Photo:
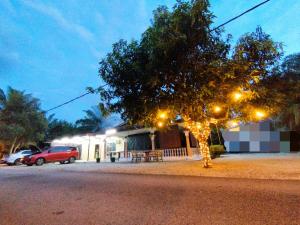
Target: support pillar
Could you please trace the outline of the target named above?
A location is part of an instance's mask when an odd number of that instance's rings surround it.
[[[107,157],[107,142],[105,138],[104,140],[104,159],[108,158]]]
[[[186,140],[186,143],[187,153],[189,157],[192,157],[193,155],[190,145],[190,141],[189,136],[190,132],[187,130],[184,131],[184,132]]]
[[[151,148],[153,152],[155,149],[155,134],[154,133],[150,133],[151,144]]]
[[[124,158],[128,158],[128,139],[126,136],[124,139]]]

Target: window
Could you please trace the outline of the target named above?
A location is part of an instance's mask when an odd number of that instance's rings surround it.
[[[107,143],[107,151],[110,152],[115,152],[116,150],[116,143]]]
[[[67,152],[66,151],[70,150],[70,147],[64,146],[58,146],[48,149],[52,152],[51,153],[63,152]]]
[[[27,151],[23,151],[22,153],[23,155],[27,154],[31,154],[33,153],[29,150]]]

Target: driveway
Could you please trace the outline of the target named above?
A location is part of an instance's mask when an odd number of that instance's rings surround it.
[[[8,167],[0,169],[0,224],[6,225],[23,224],[38,225],[55,224],[59,225],[66,224],[118,224],[122,225],[131,224],[168,224],[172,225],[181,224],[238,224],[270,224],[279,225],[283,224],[292,225],[300,224],[300,181],[290,180],[265,180],[180,176],[121,174],[111,174],[93,170],[83,172],[69,169],[72,167],[77,168],[77,164],[72,165],[47,165],[43,167]]]

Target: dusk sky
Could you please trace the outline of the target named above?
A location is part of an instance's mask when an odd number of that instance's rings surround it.
[[[19,0],[0,0],[0,88],[6,90],[8,86],[25,91],[40,99],[44,110],[48,109],[86,92],[86,86],[98,87],[102,83],[98,75],[98,63],[111,49],[112,44],[122,38],[127,40],[138,39],[143,31],[149,26],[152,15],[152,11],[160,5],[166,5],[170,7],[177,1],[173,0],[88,0],[84,1],[76,0],[27,1]],[[300,0],[272,0],[261,7],[226,26],[225,31],[233,35],[233,42],[244,33],[254,31],[257,25],[261,26],[265,32],[269,33],[275,41],[283,42],[285,55],[300,52]],[[263,0],[213,0],[211,4],[211,10],[216,16],[215,27]],[[75,102],[54,111],[57,118],[73,121],[83,116],[83,111],[100,102],[96,95],[89,95]]]

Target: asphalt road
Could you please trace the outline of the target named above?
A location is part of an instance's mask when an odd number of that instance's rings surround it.
[[[25,170],[21,173],[16,173],[12,170],[6,171],[0,169],[0,224],[11,225],[37,225],[56,224],[60,225],[67,224],[77,225],[100,224],[135,224],[139,225],[146,224],[181,224],[228,224],[232,225],[261,224],[287,225],[300,224],[300,181],[259,180],[197,177],[112,174],[101,174],[97,172],[81,172],[59,171],[53,172]]]

